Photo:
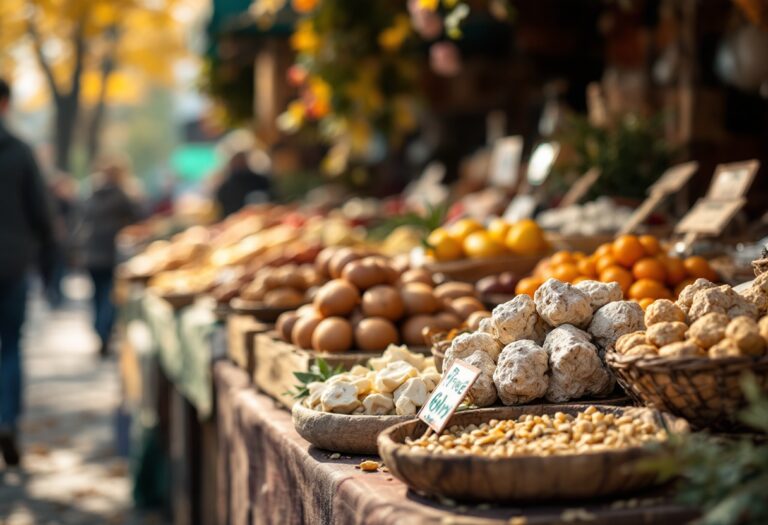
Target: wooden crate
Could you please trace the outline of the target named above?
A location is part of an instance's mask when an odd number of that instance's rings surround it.
[[[250,378],[253,374],[255,364],[254,359],[254,344],[256,335],[267,331],[271,329],[272,325],[256,320],[252,315],[244,315],[231,313],[227,317],[227,355],[237,366],[246,371]]]

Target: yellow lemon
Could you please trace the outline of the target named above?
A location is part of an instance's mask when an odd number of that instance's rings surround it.
[[[450,225],[447,230],[451,237],[461,243],[472,233],[483,229],[483,227],[477,220],[470,218],[463,218]]]
[[[468,235],[463,242],[463,247],[464,251],[469,258],[477,259],[498,257],[503,254],[505,250],[503,245],[492,238],[488,232],[484,231],[477,231]]]
[[[495,241],[503,245],[506,241],[507,236],[511,226],[508,222],[501,218],[498,217],[491,219],[486,230]]]
[[[534,255],[542,252],[547,248],[547,244],[544,233],[534,220],[527,219],[519,222],[512,225],[506,239],[506,245],[508,249],[517,254],[524,255]]]
[[[437,228],[431,232],[427,239],[427,242],[435,259],[439,261],[449,261],[461,258],[463,254],[461,243],[450,236],[446,230],[442,228]]]

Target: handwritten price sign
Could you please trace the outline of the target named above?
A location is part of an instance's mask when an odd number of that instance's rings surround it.
[[[480,373],[479,369],[461,360],[457,359],[446,373],[418,414],[418,417],[437,433],[441,432],[445,427],[455,411],[465,398],[469,390],[476,380]]]

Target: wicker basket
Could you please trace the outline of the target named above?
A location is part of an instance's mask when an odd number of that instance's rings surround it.
[[[696,358],[675,359],[659,357],[628,357],[612,352],[606,355],[606,361],[615,374],[620,385],[637,401],[650,407],[683,417],[696,429],[707,428],[720,431],[733,431],[742,428],[736,416],[745,403],[740,381],[744,373],[751,372],[763,390],[768,391],[768,355],[757,359],[746,357],[738,357],[722,359]]]

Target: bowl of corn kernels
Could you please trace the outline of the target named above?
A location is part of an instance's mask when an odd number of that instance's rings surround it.
[[[456,413],[440,435],[433,433],[419,420],[398,424],[383,432],[378,439],[379,453],[393,474],[416,492],[460,501],[495,502],[587,498],[624,493],[648,487],[656,483],[656,474],[639,468],[638,462],[648,459],[656,452],[650,445],[666,443],[671,435],[689,431],[685,420],[645,408],[598,405],[530,405],[526,406],[472,410]]]

